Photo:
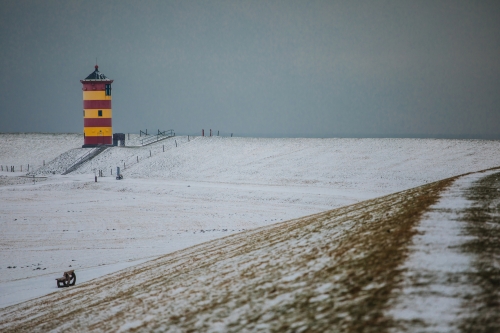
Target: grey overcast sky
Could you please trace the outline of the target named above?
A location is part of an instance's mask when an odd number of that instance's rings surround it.
[[[100,71],[113,80],[113,132],[137,133],[141,130],[155,131],[173,128],[179,134],[199,134],[202,128],[245,136],[284,137],[413,137],[500,138],[500,1],[422,0],[316,1],[312,0],[290,1],[215,1],[125,1],[49,1],[2,0],[0,14],[0,132],[83,132],[81,80],[92,72],[97,58]]]

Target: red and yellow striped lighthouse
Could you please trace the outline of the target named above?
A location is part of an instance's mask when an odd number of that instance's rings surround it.
[[[109,79],[103,74],[98,71],[98,67],[96,64],[95,71],[86,78],[79,81],[82,83],[83,97],[84,138],[84,143],[83,148],[112,144],[112,124],[111,85],[113,81]]]

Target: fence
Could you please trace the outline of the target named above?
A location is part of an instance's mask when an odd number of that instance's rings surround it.
[[[41,165],[37,165],[29,163],[30,164],[12,165],[0,165],[0,172],[27,172],[33,171],[43,166],[45,166],[45,160]]]

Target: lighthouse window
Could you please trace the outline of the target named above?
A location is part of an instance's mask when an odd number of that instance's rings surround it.
[[[101,117],[102,117],[102,110],[98,110],[98,116]]]
[[[106,84],[105,87],[105,95],[107,96],[111,96],[111,84]]]

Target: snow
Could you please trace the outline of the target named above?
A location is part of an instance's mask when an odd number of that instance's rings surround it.
[[[84,138],[76,134],[0,134],[0,165],[40,165],[43,159],[47,164],[34,173],[38,177],[34,185],[32,179],[15,177],[25,173],[0,172],[0,308],[58,290],[54,279],[68,269],[76,269],[78,283],[96,278],[159,256],[242,231],[328,210],[410,188],[447,177],[500,165],[500,141],[409,139],[276,139],[205,137],[175,137],[145,146],[111,147],[69,175],[59,175],[89,150],[80,148]],[[114,179],[117,165],[123,168],[124,179],[120,181]],[[103,170],[104,176],[94,182],[95,170]],[[139,138],[133,137],[127,144],[138,144]]]

